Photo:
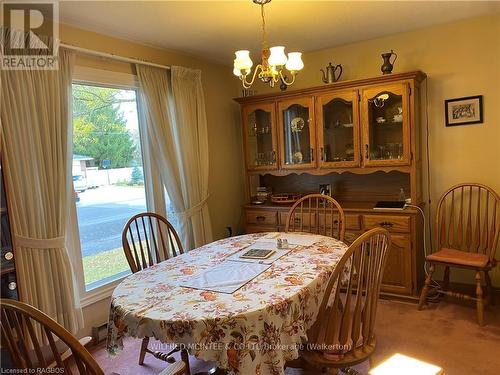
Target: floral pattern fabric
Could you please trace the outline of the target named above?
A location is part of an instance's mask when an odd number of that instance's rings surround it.
[[[152,336],[163,343],[174,343],[185,347],[199,359],[217,362],[219,366],[236,374],[250,375],[283,374],[285,361],[297,358],[301,344],[307,340],[306,332],[314,323],[330,274],[348,247],[343,243],[330,237],[317,236],[318,241],[310,246],[296,246],[286,255],[274,262],[271,267],[232,294],[218,293],[179,286],[181,280],[224,261],[229,256],[252,244],[265,234],[250,234],[216,241],[177,257],[157,264],[124,279],[114,291],[111,302],[107,349],[109,354],[116,355],[123,347],[123,337],[128,336],[140,338]]]

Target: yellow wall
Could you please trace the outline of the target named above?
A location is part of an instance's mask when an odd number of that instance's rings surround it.
[[[239,107],[231,100],[235,93],[235,86],[230,67],[226,67],[176,52],[153,48],[64,25],[60,26],[60,37],[63,43],[128,57],[132,57],[166,65],[177,65],[194,68],[201,69],[206,102],[206,107],[209,137],[210,177],[209,182],[210,195],[208,204],[212,222],[214,237],[218,239],[226,236],[225,226],[231,226],[236,234],[241,224],[241,205],[243,198],[243,179],[242,174],[243,168],[241,144],[241,133],[239,123]],[[84,308],[84,314],[86,322],[85,334],[90,333],[90,327],[106,322],[109,305],[109,300],[105,300]],[[108,60],[78,56],[75,64],[114,71],[129,73],[133,72],[130,64],[115,62]]]
[[[431,197],[434,205],[446,188],[461,182],[479,182],[488,185],[500,194],[500,15],[496,14],[399,34],[304,54],[303,58],[305,66],[293,87],[297,88],[322,85],[320,68],[324,67],[330,62],[344,65],[342,80],[372,77],[381,74],[380,68],[382,61],[380,54],[394,49],[398,56],[395,66],[394,72],[421,70],[428,74],[428,108],[430,135],[431,185]],[[484,123],[480,125],[459,126],[446,128],[444,124],[444,100],[473,95],[483,95],[484,115]],[[493,281],[496,286],[500,287],[500,266],[493,272]],[[458,281],[473,282],[471,273],[459,276]],[[260,94],[269,90],[261,85],[256,88]],[[500,249],[496,257],[500,259]]]

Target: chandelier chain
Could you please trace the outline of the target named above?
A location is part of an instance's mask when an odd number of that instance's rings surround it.
[[[267,35],[266,28],[265,17],[264,4],[261,4],[261,9],[262,27],[262,33],[263,37],[262,44],[262,49],[268,49]]]

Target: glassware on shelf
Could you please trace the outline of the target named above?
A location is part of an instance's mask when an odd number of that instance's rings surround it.
[[[252,123],[254,124],[250,127],[249,128],[249,135],[252,136],[256,136],[257,134],[257,123]]]
[[[381,160],[379,159],[384,159],[385,157],[385,146],[383,145],[378,145],[378,159]]]
[[[405,202],[406,200],[406,196],[403,188],[400,188],[399,197],[399,201]]]
[[[398,143],[397,145],[398,147],[398,151],[397,156],[398,154],[398,159],[402,159],[403,157],[403,145],[402,143]]]
[[[396,148],[395,147],[395,143],[388,143],[387,146],[387,159],[391,159],[395,158],[396,153],[395,152]]]
[[[273,128],[273,113],[272,109],[267,110],[265,109],[259,108],[249,112],[246,118],[247,133],[246,142],[249,163],[249,167],[272,166],[276,164],[274,151],[276,146],[275,144]]]

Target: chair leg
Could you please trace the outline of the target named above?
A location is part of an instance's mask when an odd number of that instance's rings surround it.
[[[145,356],[146,355],[149,342],[149,337],[145,337],[142,341],[141,346],[139,358],[139,365],[143,365]]]
[[[492,305],[495,305],[495,301],[494,290],[492,284],[491,279],[489,275],[489,271],[484,271],[485,275],[485,279],[487,288],[487,295],[489,299],[489,303]]]
[[[476,291],[477,301],[476,299],[477,307],[477,315],[479,327],[484,325],[484,310],[483,297],[483,293],[481,283],[481,275],[480,271],[477,271],[476,274],[475,278],[476,282]]]
[[[425,281],[425,284],[422,290],[420,297],[418,309],[421,310],[426,302],[427,296],[429,292],[431,281],[432,283],[432,275],[434,271],[434,264],[431,263],[427,277]]]
[[[446,266],[444,271],[443,286],[443,290],[447,291],[449,287],[450,275],[450,267],[448,266]]]
[[[374,366],[374,362],[372,354],[369,358],[369,367],[370,371]]]
[[[187,350],[188,349],[181,349],[181,359],[184,363],[186,367],[185,375],[191,375],[189,361],[189,354]]]

